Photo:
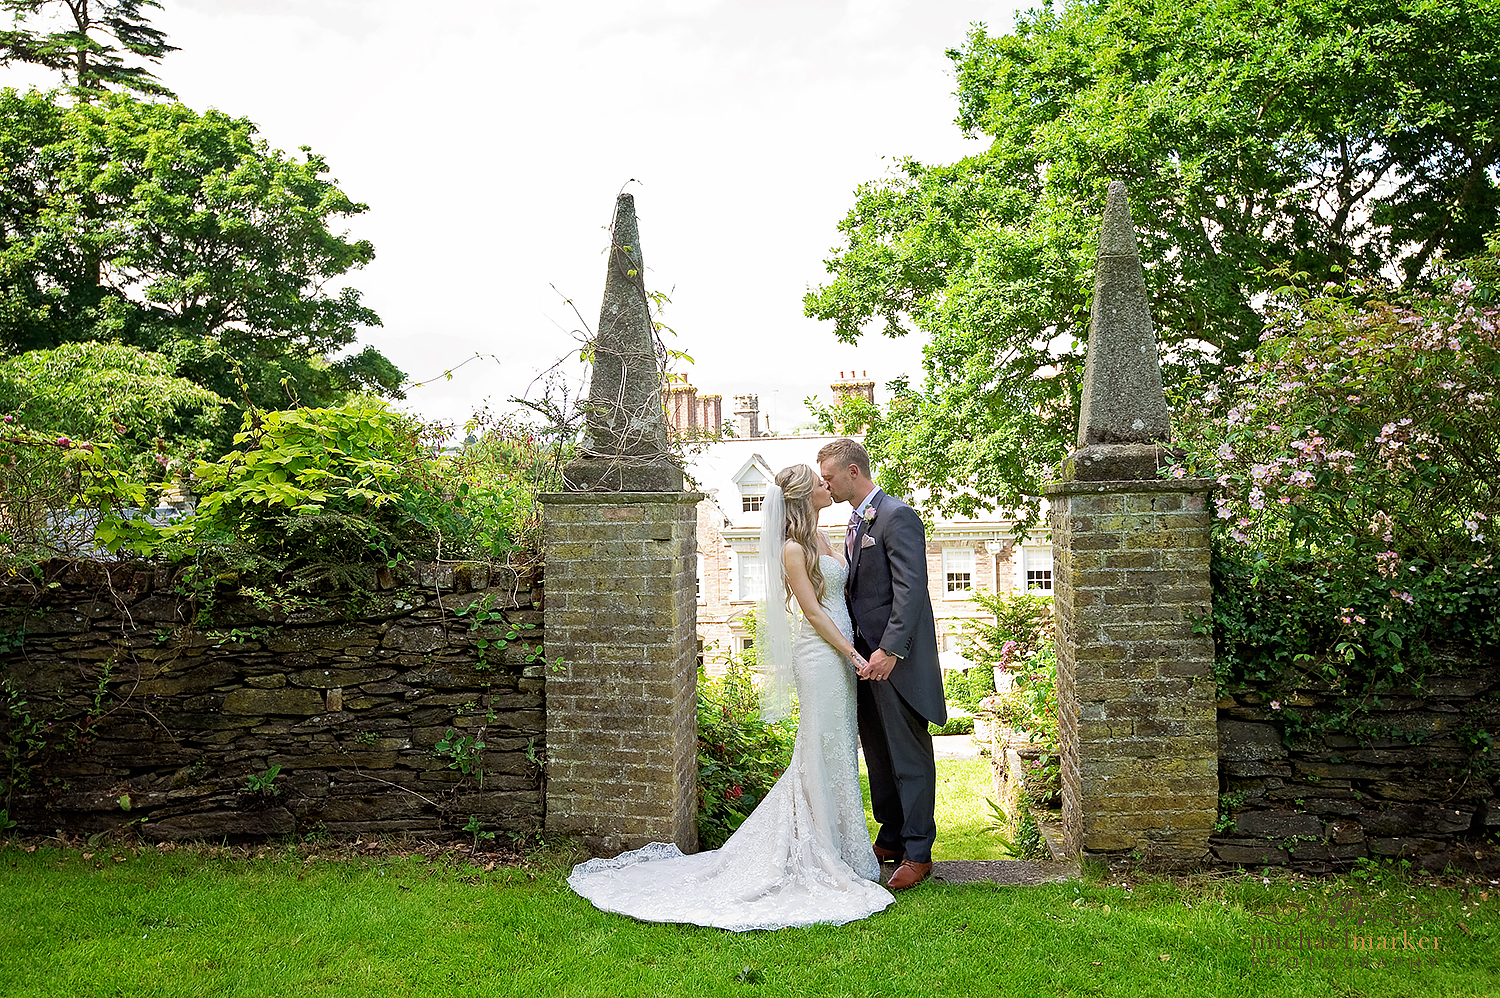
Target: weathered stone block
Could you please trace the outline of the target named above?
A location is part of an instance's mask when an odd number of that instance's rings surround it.
[[[1401,837],[1375,838],[1367,839],[1367,847],[1371,855],[1387,857],[1408,857],[1435,852],[1443,848],[1443,843],[1436,840],[1419,837]]]
[[[283,807],[269,807],[262,810],[242,811],[221,811],[182,815],[149,821],[140,827],[140,834],[149,841],[216,840],[227,838],[263,838],[268,836],[289,834],[295,830],[295,821],[290,811]]]
[[[1290,857],[1287,851],[1266,842],[1253,839],[1233,839],[1211,838],[1210,843],[1212,852],[1221,862],[1239,865],[1288,865]]]
[[[1443,835],[1467,830],[1472,825],[1473,813],[1454,809],[1431,806],[1406,806],[1387,810],[1366,812],[1362,817],[1364,828],[1369,835],[1386,837]]]
[[[288,678],[293,685],[320,689],[347,688],[380,681],[396,675],[396,670],[392,668],[334,669],[323,668],[302,670],[291,674]]]
[[[1280,732],[1275,726],[1269,724],[1253,723],[1230,720],[1219,720],[1218,725],[1219,744],[1218,755],[1220,759],[1240,761],[1284,758],[1287,754]]]
[[[324,709],[324,698],[315,690],[290,688],[274,689],[250,689],[235,690],[225,695],[222,708],[223,713],[231,715],[309,715],[321,713]]]
[[[404,627],[393,626],[385,633],[382,643],[383,647],[409,652],[424,653],[433,651],[445,645],[445,632],[441,626]]]
[[[1236,833],[1243,836],[1262,836],[1268,838],[1287,838],[1307,835],[1322,838],[1323,826],[1321,819],[1316,815],[1283,810],[1246,811],[1235,817]]]

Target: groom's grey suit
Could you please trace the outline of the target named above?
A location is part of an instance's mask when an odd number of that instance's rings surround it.
[[[877,490],[871,500],[875,513],[873,520],[860,522],[854,535],[845,592],[856,631],[855,648],[867,657],[878,647],[900,659],[887,681],[860,680],[857,685],[858,726],[870,779],[873,814],[881,828],[874,845],[905,854],[909,861],[929,863],[935,834],[935,765],[928,721],[941,725],[947,717],[938,657],[934,616],[927,586],[925,531],[917,514],[907,504]]]

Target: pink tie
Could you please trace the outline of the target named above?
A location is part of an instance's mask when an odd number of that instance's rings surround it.
[[[851,514],[848,530],[846,536],[846,560],[852,560],[853,553],[855,549],[855,538],[861,519],[857,508]]]

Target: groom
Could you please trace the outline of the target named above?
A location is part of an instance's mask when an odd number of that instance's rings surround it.
[[[873,848],[880,861],[901,861],[886,885],[892,892],[909,888],[928,878],[932,869],[931,851],[935,837],[935,765],[928,721],[942,725],[947,716],[938,657],[934,617],[927,587],[925,531],[917,514],[907,504],[878,490],[871,479],[868,455],[861,444],[845,437],[823,447],[817,455],[820,471],[835,502],[849,502],[853,509],[846,541],[848,564],[845,595],[854,624],[856,649],[869,660],[860,670],[857,691],[858,728],[868,770],[874,818],[881,826]]]

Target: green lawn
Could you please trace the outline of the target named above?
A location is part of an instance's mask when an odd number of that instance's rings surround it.
[[[938,760],[937,808],[938,836],[932,856],[937,860],[978,859],[1003,859],[1009,856],[997,833],[985,830],[992,814],[985,799],[994,797],[990,761],[984,757],[965,760]],[[866,815],[872,840],[878,829],[869,810],[869,791],[867,774],[862,763],[860,773],[866,807]]]
[[[223,859],[200,851],[115,851],[122,861],[44,845],[32,852],[0,848],[0,994],[7,996],[364,996],[907,995],[1172,995],[1493,996],[1500,977],[1494,894],[1481,901],[1478,886],[1441,889],[1388,883],[1371,895],[1424,905],[1448,947],[1433,968],[1386,970],[1271,969],[1252,965],[1251,937],[1265,930],[1255,916],[1273,905],[1302,904],[1339,885],[1298,879],[1121,880],[1022,888],[925,885],[905,894],[886,912],[847,926],[736,934],[692,927],[645,924],[599,912],[566,889],[564,863],[537,858],[524,867],[493,870],[394,856],[307,860],[287,848],[260,858]]]
[[[1241,875],[1169,880],[1095,876],[1081,883],[1018,888],[926,884],[903,894],[889,910],[852,925],[737,934],[685,926],[645,924],[597,911],[565,887],[573,855],[540,852],[522,865],[485,870],[448,855],[424,859],[388,845],[371,856],[346,845],[91,851],[34,843],[0,845],[0,997],[108,998],[218,996],[455,996],[668,996],[672,995],[969,996],[1364,996],[1375,998],[1495,996],[1500,978],[1500,887],[1483,881],[1438,887],[1388,879],[1332,881]],[[1379,909],[1416,904],[1443,945],[1432,966],[1383,969],[1274,968],[1256,964],[1251,938],[1265,934],[1272,909],[1332,910],[1328,895],[1353,884]],[[998,855],[994,835],[980,831],[988,785],[987,761],[940,762],[940,859]]]

